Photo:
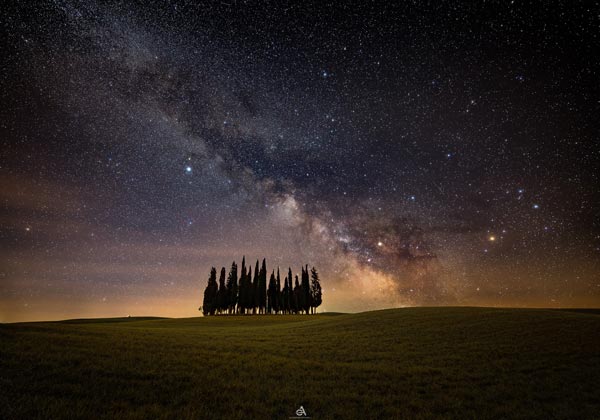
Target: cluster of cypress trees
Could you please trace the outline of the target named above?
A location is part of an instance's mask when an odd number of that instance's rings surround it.
[[[322,291],[318,274],[314,266],[309,274],[308,265],[302,268],[301,281],[296,274],[294,284],[291,268],[289,269],[282,289],[279,268],[271,273],[267,288],[267,272],[265,258],[260,267],[257,259],[253,276],[252,267],[246,268],[245,256],[242,261],[240,276],[238,282],[238,267],[234,260],[226,279],[226,268],[222,267],[218,282],[216,267],[211,268],[207,286],[204,292],[203,305],[199,308],[204,315],[227,314],[280,314],[315,313],[316,308],[322,304]]]

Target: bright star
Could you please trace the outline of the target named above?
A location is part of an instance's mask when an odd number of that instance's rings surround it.
[[[186,173],[191,173],[192,171],[192,167],[190,166],[186,166],[185,169]]]

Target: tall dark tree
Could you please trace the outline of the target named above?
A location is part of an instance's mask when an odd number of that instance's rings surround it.
[[[302,288],[304,281],[305,275],[304,266],[302,266],[301,269],[301,273],[300,280],[297,275],[296,278],[297,282],[299,280],[299,286],[298,293],[296,298],[297,306],[297,310],[300,314],[304,309],[305,302],[304,295]]]
[[[289,268],[288,271],[288,281],[287,300],[286,309],[288,313],[292,313],[293,309],[293,278],[291,268]]]
[[[301,293],[301,310],[308,314],[310,310],[311,302],[310,286],[308,268],[307,264],[306,267],[302,269]]]
[[[290,291],[289,285],[289,281],[287,275],[284,279],[284,285],[282,293],[282,299],[283,303],[282,308],[282,312],[285,314],[289,313],[290,307],[289,295],[290,297],[289,289]]]
[[[240,314],[244,314],[246,309],[247,287],[247,271],[245,263],[245,257],[243,257],[241,268],[238,297],[238,311]]]
[[[228,295],[225,284],[226,270],[223,266],[220,273],[219,282],[219,286],[217,294],[217,305],[216,310],[219,314],[225,312],[228,306]]]
[[[266,295],[267,272],[266,271],[266,259],[263,259],[259,275],[258,290],[258,301],[259,313],[265,314],[267,296]]]
[[[216,308],[217,304],[217,300],[218,286],[216,278],[216,271],[215,267],[212,267],[210,273],[207,286],[204,292],[204,296],[203,303],[202,307],[203,315],[214,315]]]
[[[232,264],[231,269],[228,276],[226,285],[228,297],[228,313],[230,314],[235,313],[236,309],[236,305],[238,301],[238,286],[237,269],[237,265],[234,260]]]
[[[270,314],[275,311],[276,301],[276,283],[274,270],[270,276],[266,297],[267,298],[266,307],[266,312]]]
[[[275,313],[279,313],[281,309],[282,305],[281,286],[280,279],[280,271],[278,266],[276,281],[276,287],[275,294],[274,307]]]
[[[259,280],[260,274],[259,267],[259,263],[258,259],[257,259],[255,267],[254,278],[252,288],[252,313],[255,314],[257,313],[259,304]]]
[[[253,268],[249,267],[248,272],[248,274],[246,278],[246,282],[245,291],[246,291],[244,299],[245,312],[247,313],[251,313],[252,306],[253,302],[253,292],[252,273],[252,269]]]
[[[206,315],[229,313],[251,314],[280,313],[286,314],[311,313],[322,303],[322,292],[317,271],[313,266],[310,277],[307,264],[301,268],[301,280],[298,275],[294,276],[290,267],[284,279],[284,285],[282,290],[280,269],[271,273],[267,287],[266,261],[263,257],[261,266],[256,260],[253,276],[252,267],[246,267],[245,257],[243,257],[238,281],[238,265],[233,261],[229,275],[224,266],[221,270],[218,282],[216,276],[216,269],[212,267],[204,294],[203,304],[199,309]]]
[[[314,266],[311,271],[311,305],[313,309],[313,313],[316,312],[316,308],[321,305],[322,301],[322,288],[321,288],[319,276]]]
[[[295,279],[295,283],[294,288],[292,294],[292,312],[296,315],[299,311],[300,301],[302,296],[301,289],[299,282],[298,276],[296,274]]]

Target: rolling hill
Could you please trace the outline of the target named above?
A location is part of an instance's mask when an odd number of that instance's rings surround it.
[[[165,418],[216,419],[220,418],[287,419],[302,405],[312,419],[464,418],[600,418],[600,315],[597,311],[473,308],[406,308],[347,314],[300,316],[231,316],[181,319],[127,318],[8,324],[0,325],[0,418]]]

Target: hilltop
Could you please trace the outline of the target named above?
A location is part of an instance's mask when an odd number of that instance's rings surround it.
[[[355,314],[231,316],[177,319],[137,318],[10,324],[0,325],[0,364],[2,375],[0,418],[59,418],[64,417],[107,418],[289,418],[301,404],[312,418],[594,418],[600,411],[600,394],[597,385],[600,374],[600,315],[597,311],[526,309],[462,308],[408,308],[374,311]]]

